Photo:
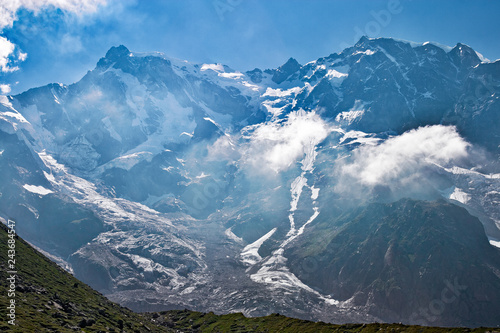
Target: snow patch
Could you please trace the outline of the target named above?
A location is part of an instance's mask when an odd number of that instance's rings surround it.
[[[1,112],[0,115],[0,119],[3,119],[7,121],[9,120],[4,118],[6,117],[11,118],[16,120],[20,122],[21,123],[28,123],[28,122],[21,114],[16,111],[17,112],[12,112],[9,111],[5,112]]]
[[[231,228],[229,228],[225,230],[225,235],[230,239],[238,243],[242,243],[244,242],[243,239],[237,236],[233,233]]]
[[[42,186],[30,185],[26,184],[22,187],[26,190],[32,193],[38,194],[42,196],[44,196],[51,193],[55,193],[51,190],[47,189]]]
[[[236,79],[241,78],[245,75],[244,74],[237,72],[233,72],[235,73],[219,73],[218,76],[231,79]]]
[[[246,246],[241,253],[242,263],[250,265],[254,265],[262,260],[262,258],[259,254],[258,251],[263,243],[273,235],[277,229],[278,228],[273,228],[273,229],[263,236],[256,241]]]
[[[348,124],[346,125],[351,125],[353,122],[362,117],[365,112],[364,110],[355,110],[357,111],[352,111],[342,112],[337,115],[335,119],[338,122],[344,122]]]
[[[446,171],[456,175],[464,174],[475,175],[483,177],[487,179],[500,179],[500,174],[485,174],[475,171],[455,166],[450,168],[445,168]]]
[[[489,239],[490,244],[498,248],[500,248],[500,241],[490,240]]]
[[[334,78],[344,78],[348,76],[348,74],[339,72],[338,71],[334,69],[329,69],[326,75],[326,76],[331,79]]]
[[[214,71],[220,72],[224,72],[224,68],[222,64],[203,64],[201,68],[201,71],[213,70]]]
[[[300,87],[295,87],[285,90],[283,90],[280,88],[275,89],[268,87],[262,97],[285,97],[293,95],[299,93],[301,89]]]
[[[258,85],[252,84],[247,81],[241,81],[242,85],[246,87],[255,92],[258,92],[260,89]]]
[[[193,293],[191,292],[195,291],[196,287],[192,286],[190,287],[188,287],[181,292],[180,291],[180,295],[183,295]]]
[[[311,186],[311,189],[310,187],[312,194],[311,193],[311,198],[314,202],[314,200],[318,200],[316,199],[318,198],[320,189],[318,188],[313,187],[315,186]]]
[[[341,139],[339,140],[339,144],[343,144],[343,143],[348,140],[350,141],[345,144],[352,144],[356,143],[374,145],[376,145],[382,140],[380,139],[369,136],[371,135],[360,131],[350,131],[346,133],[345,133]]]
[[[474,51],[478,57],[481,61],[481,62],[486,63],[492,62],[487,58],[485,57],[480,53],[476,51]]]
[[[131,254],[130,257],[136,266],[142,269],[146,272],[152,272],[154,271],[154,267],[153,266],[154,262],[152,260],[141,257],[140,256]]]
[[[369,104],[360,100],[356,100],[353,107],[350,110],[346,111],[340,113],[336,116],[335,121],[342,123],[348,126],[360,119],[361,119],[365,112],[365,108]]]
[[[270,114],[272,114],[273,119],[275,119],[284,112],[284,107],[275,107],[272,105],[276,102],[274,101],[266,101],[262,103],[262,104]],[[279,100],[277,101],[282,101],[280,100]]]
[[[206,121],[208,121],[217,126],[219,126],[215,121],[208,117],[207,117],[202,118]]]
[[[468,202],[471,198],[469,194],[465,193],[464,191],[459,188],[455,188],[453,192],[449,197],[449,199],[455,200],[462,203],[463,204],[467,204]]]
[[[307,184],[307,180],[305,176],[305,173],[303,173],[294,180],[291,185],[291,194],[292,198],[290,211],[293,212],[297,210],[297,207],[300,196],[302,192],[303,187]]]
[[[151,162],[153,155],[151,152],[139,152],[130,154],[119,157],[105,164],[102,168],[105,169],[114,168],[112,167],[123,169],[129,171],[133,167],[140,162],[145,160]]]

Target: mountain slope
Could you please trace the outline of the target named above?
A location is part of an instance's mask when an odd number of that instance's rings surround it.
[[[371,324],[355,324],[335,325],[318,322],[315,323],[289,318],[279,314],[272,314],[266,317],[254,318],[247,318],[240,314],[231,314],[219,316],[210,313],[206,314],[184,310],[178,310],[152,314],[148,314],[156,323],[170,327],[173,326],[185,332],[278,332],[295,332],[299,333],[334,332],[385,332],[457,332],[478,332],[498,332],[494,329],[482,328],[469,329],[467,328],[447,328],[412,326],[407,326],[399,324],[383,324],[379,323]]]
[[[0,322],[0,331],[19,332],[35,331],[52,332],[72,332],[76,331],[91,332],[180,332],[212,332],[216,331],[231,332],[251,331],[260,332],[373,332],[381,329],[410,332],[487,332],[486,328],[473,330],[463,329],[454,330],[435,328],[409,327],[407,326],[383,324],[336,325],[310,322],[289,318],[275,314],[261,318],[247,318],[240,314],[217,316],[212,313],[204,314],[185,310],[157,313],[137,314],[108,300],[54,264],[20,238],[16,236],[16,315],[15,326],[9,325],[6,320]],[[6,226],[2,223],[0,229],[1,280],[3,290],[8,290],[6,269],[8,236]],[[3,319],[7,318],[6,305],[9,300],[6,294],[1,294],[2,306],[0,313]]]
[[[16,236],[15,251],[15,268],[17,272],[15,284],[16,315],[15,320],[16,326],[12,326],[7,323],[7,303],[12,298],[8,298],[6,291],[10,288],[6,277],[9,277],[7,263],[7,229],[3,223],[0,226],[1,252],[1,274],[2,300],[0,330],[8,330],[12,332],[42,332],[74,332],[75,330],[89,332],[105,331],[106,332],[117,331],[150,332],[152,328],[156,332],[170,332],[167,328],[156,327],[146,319],[137,314],[110,301],[60,268],[41,254],[20,238]]]
[[[500,310],[497,302],[500,297],[500,250],[491,246],[485,236],[482,225],[464,209],[445,202],[427,202],[408,200],[401,200],[390,204],[373,204],[335,219],[324,218],[313,227],[305,237],[290,249],[290,266],[306,284],[321,289],[323,293],[336,295],[336,298],[354,307],[358,306],[367,307],[369,312],[389,320],[434,325],[466,326],[493,325],[498,322]],[[306,271],[299,269],[304,260],[318,269]]]

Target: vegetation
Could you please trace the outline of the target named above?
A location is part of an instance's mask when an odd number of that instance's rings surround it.
[[[0,236],[0,267],[1,271],[0,286],[1,293],[0,300],[0,331],[19,332],[120,332],[171,332],[166,327],[155,327],[142,316],[109,301],[102,295],[78,280],[45,257],[20,238],[16,238],[15,269],[17,273],[15,297],[16,303],[15,327],[9,324],[7,314],[7,304],[10,300],[7,293],[8,262],[7,241],[8,237],[5,226],[0,223],[1,227]]]
[[[185,332],[284,332],[316,333],[325,332],[362,332],[366,333],[375,332],[422,332],[426,333],[435,332],[492,332],[500,333],[499,331],[483,328],[470,329],[466,328],[443,328],[412,326],[407,326],[399,324],[352,324],[336,325],[319,322],[313,322],[290,318],[277,314],[272,314],[265,317],[251,318],[247,318],[240,313],[223,315],[216,315],[213,313],[203,313],[183,310],[144,314],[157,324],[176,329]]]

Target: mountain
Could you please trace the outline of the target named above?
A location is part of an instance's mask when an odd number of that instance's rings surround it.
[[[334,295],[350,306],[368,308],[370,312],[394,322],[410,318],[425,325],[479,326],[483,323],[495,325],[498,316],[495,303],[500,297],[499,271],[493,268],[500,265],[500,250],[489,245],[481,223],[464,209],[443,201],[426,202],[403,199],[391,204],[373,203],[366,207],[333,219],[319,221],[311,230],[312,235],[297,242],[286,255],[289,259],[292,270],[304,283],[325,293]],[[310,270],[301,269],[303,261]],[[331,276],[339,277],[332,281]]]
[[[498,325],[498,249],[500,238],[500,180],[498,119],[499,63],[483,60],[473,49],[463,44],[448,48],[431,43],[418,44],[387,38],[362,38],[352,47],[302,65],[292,58],[278,68],[240,72],[221,64],[194,64],[157,53],[132,53],[125,46],[113,47],[80,81],[70,85],[54,84],[29,90],[16,96],[0,97],[0,170],[5,176],[0,181],[0,216],[17,221],[18,233],[47,254],[75,276],[117,302],[140,312],[188,308],[203,312],[238,312],[259,317],[277,312],[300,318],[339,323],[385,321],[434,325]],[[418,316],[421,307],[438,306],[444,281],[455,283],[455,277],[469,289],[431,320]],[[356,250],[367,254],[358,259]]]
[[[246,318],[241,313],[221,316],[210,313],[205,314],[184,310],[169,311],[160,313],[137,314],[112,302],[63,270],[40,253],[16,235],[16,283],[15,291],[16,309],[15,326],[11,326],[6,320],[0,321],[0,330],[14,332],[38,331],[51,332],[71,332],[75,331],[92,332],[120,332],[124,331],[143,332],[211,332],[216,331],[233,332],[247,330],[258,332],[278,331],[289,332],[370,332],[381,328],[420,332],[429,331],[435,332],[450,331],[445,329],[414,327],[393,324],[337,325],[310,322],[289,318],[276,314],[259,318]],[[1,283],[5,291],[10,289],[6,264],[8,261],[7,247],[9,236],[8,230],[2,222],[0,226],[1,250],[0,255],[2,259]],[[7,317],[7,305],[11,298],[5,293],[0,298],[2,302],[1,316]],[[486,332],[487,328],[471,330],[461,328],[459,332]]]

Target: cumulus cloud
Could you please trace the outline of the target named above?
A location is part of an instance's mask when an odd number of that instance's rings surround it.
[[[340,164],[337,168],[339,183],[336,188],[338,192],[351,192],[366,193],[367,189],[382,186],[393,191],[400,191],[409,195],[416,190],[420,191],[427,180],[426,174],[429,167],[435,164],[444,166],[462,162],[468,155],[469,144],[458,134],[455,127],[451,126],[434,125],[419,128],[389,139],[376,146],[363,146],[353,151],[352,156]]]
[[[14,71],[18,69],[18,67],[11,67],[11,58],[14,53],[16,46],[12,43],[6,38],[2,36],[0,36],[0,70],[5,73]]]
[[[298,111],[290,113],[286,119],[279,122],[272,122],[257,126],[249,136],[250,139],[249,146],[245,154],[245,163],[253,167],[258,170],[265,171],[270,169],[277,172],[288,169],[293,163],[298,161],[310,149],[325,139],[329,133],[329,129],[325,121],[313,112]]]
[[[0,84],[0,91],[2,94],[6,94],[10,93],[11,89],[10,85],[6,84]]]

